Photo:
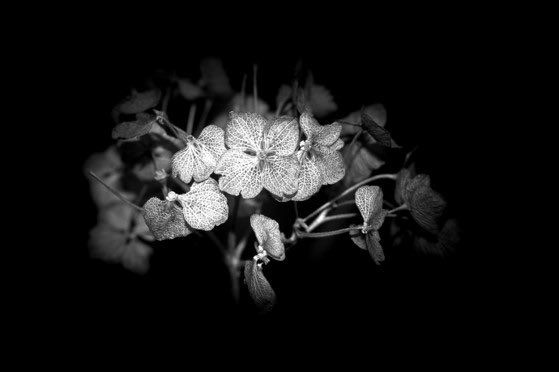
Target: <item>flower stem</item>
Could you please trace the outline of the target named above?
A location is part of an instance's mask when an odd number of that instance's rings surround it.
[[[99,182],[104,186],[112,193],[121,200],[139,212],[143,212],[144,210],[143,208],[133,203],[128,200],[118,191],[107,184],[91,170],[88,170],[89,175],[91,176]]]
[[[254,112],[257,113],[258,98],[257,81],[257,68],[258,68],[256,64],[254,64],[253,67],[253,88],[254,108]]]
[[[196,104],[193,103],[190,107],[189,111],[187,124],[186,131],[187,134],[192,134],[193,130],[194,122],[196,111]]]
[[[376,181],[382,179],[389,179],[396,180],[398,174],[379,174],[381,175],[376,175],[368,178],[354,185],[347,189],[337,196],[321,206],[302,220],[305,222],[310,218],[314,216],[333,205],[336,201],[342,198],[361,186],[366,184],[370,182]]]
[[[241,87],[241,111],[246,112],[247,112],[246,99],[246,87],[247,75],[246,72],[243,76]]]
[[[394,208],[387,212],[387,214],[393,214],[395,212],[403,210],[407,210],[408,208],[407,203],[406,205],[405,203],[401,205],[395,208]]]
[[[334,236],[343,234],[353,230],[361,230],[363,226],[356,226],[354,227],[350,227],[338,230],[336,230],[324,232],[315,233],[297,232],[297,236],[300,238],[320,238]]]

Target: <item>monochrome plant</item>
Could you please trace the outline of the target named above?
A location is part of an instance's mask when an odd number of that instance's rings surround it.
[[[155,252],[149,242],[189,238],[190,234],[202,235],[219,248],[230,274],[233,299],[239,301],[239,283],[244,281],[255,304],[263,311],[271,311],[278,298],[265,273],[269,260],[284,261],[301,240],[342,235],[369,254],[375,264],[381,265],[404,240],[411,241],[418,251],[426,254],[443,255],[451,253],[459,240],[457,221],[446,216],[446,200],[433,189],[429,175],[416,174],[412,159],[413,153],[398,145],[385,127],[387,110],[380,103],[366,107],[347,117],[326,124],[322,118],[335,116],[337,107],[328,89],[314,83],[312,78],[295,78],[292,85],[283,85],[278,92],[275,112],[268,111],[268,105],[258,98],[255,67],[252,96],[247,95],[245,78],[241,92],[235,94],[219,60],[209,59],[201,62],[202,79],[197,83],[170,74],[163,84],[140,92],[135,90],[113,108],[112,117],[117,122],[111,134],[116,143],[102,153],[92,155],[85,163],[92,197],[99,211],[98,224],[91,230],[89,244],[92,256],[120,264],[139,274],[149,270],[149,258]],[[277,208],[291,208],[296,216],[289,231],[281,231],[279,222],[261,213],[263,203],[277,203]],[[169,119],[169,105],[187,102],[191,106],[185,131]],[[339,193],[304,217],[298,215],[307,200],[325,190],[331,193],[337,189]],[[387,151],[400,152],[405,160],[393,166],[398,172],[380,173],[387,161],[383,156]],[[249,229],[240,235],[235,228],[235,220],[249,217]],[[215,235],[214,228],[232,220],[231,227],[225,236]],[[332,221],[345,222],[342,229],[315,231]],[[221,102],[222,110],[214,111],[212,123],[207,120],[214,102]],[[196,108],[203,105],[203,110],[196,124]],[[254,235],[254,252],[246,249]],[[334,213],[345,208],[345,213]]]

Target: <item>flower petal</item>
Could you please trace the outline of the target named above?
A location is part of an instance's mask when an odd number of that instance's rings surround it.
[[[178,196],[179,201],[183,207],[183,213],[188,225],[195,229],[207,231],[211,230],[216,226],[226,222],[228,215],[228,207],[226,198],[219,189],[216,181],[210,178],[201,183],[194,183],[189,192]]]
[[[212,155],[217,163],[219,159],[223,154],[226,150],[225,145],[225,134],[224,130],[219,127],[215,125],[207,125],[202,131],[198,138],[198,141],[205,146],[205,147]]]
[[[331,123],[333,124],[324,125],[320,127],[320,132],[315,136],[314,141],[316,143],[323,146],[330,146],[334,144],[339,139],[341,131],[342,125],[338,123]]]
[[[263,274],[262,269],[257,263],[252,260],[246,263],[244,273],[245,277],[245,281],[248,287],[249,294],[258,308],[263,312],[268,312],[274,307],[276,300],[276,294]]]
[[[147,225],[157,240],[163,240],[172,239],[189,235],[191,233],[186,224],[184,216],[181,209],[176,204],[161,200],[155,197],[151,197],[143,206],[144,210],[143,216]]]
[[[381,212],[382,208],[383,200],[383,192],[380,187],[375,185],[376,186],[363,186],[358,189],[355,194],[355,198],[356,204],[363,218],[365,224],[369,225],[373,217]]]
[[[321,170],[322,178],[323,185],[329,184],[333,184],[337,182],[343,178],[345,174],[345,167],[344,163],[343,158],[340,152],[337,151],[318,158],[318,164]]]
[[[309,199],[313,195],[318,192],[322,185],[322,173],[316,161],[314,154],[304,153],[301,160],[301,167],[298,179],[298,192],[291,200],[298,201],[303,201]]]
[[[219,180],[219,188],[223,191],[235,196],[241,194],[243,198],[252,198],[257,196],[262,189],[262,181],[261,172],[258,165],[258,159],[254,156],[249,155],[240,150],[228,150],[222,156],[216,168],[215,173],[222,175]]]
[[[351,238],[355,245],[364,250],[367,250],[365,236],[361,231],[357,230],[350,230],[349,234]],[[352,225],[349,227],[354,227],[357,225]]]
[[[283,116],[275,119],[274,120],[269,127],[268,131],[265,136],[265,143],[264,148],[268,151],[274,151],[276,155],[285,156],[289,156],[295,152],[299,141],[299,132],[297,120],[291,117]]]
[[[284,245],[281,240],[279,225],[276,221],[261,214],[253,214],[250,218],[250,222],[259,243],[266,252],[273,258],[279,261],[285,260],[285,250]]]
[[[184,149],[178,152],[173,156],[171,161],[172,167],[172,176],[178,176],[184,183],[190,183],[193,177],[196,182],[201,182],[209,178],[211,174],[215,169],[217,161],[212,153],[207,149],[205,145],[200,143],[196,140],[188,143]]]
[[[266,158],[264,171],[262,177],[262,186],[273,194],[280,196],[289,195],[293,195],[297,192],[298,186],[298,177],[300,166],[295,153],[290,156],[270,156]]]
[[[321,125],[314,118],[310,112],[306,111],[300,115],[299,121],[301,128],[307,139],[313,139],[321,130]]]
[[[241,150],[250,149],[256,151],[260,149],[264,131],[266,124],[266,119],[261,115],[253,113],[242,113],[230,112],[230,118],[227,124],[225,135],[225,142],[230,149],[237,149]]]

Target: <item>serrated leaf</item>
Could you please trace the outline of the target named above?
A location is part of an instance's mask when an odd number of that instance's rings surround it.
[[[164,240],[187,236],[191,233],[186,224],[182,210],[175,204],[171,202],[161,200],[155,197],[151,197],[143,206],[144,210],[143,215],[145,222],[154,236],[156,240]]]
[[[226,198],[219,189],[216,181],[210,178],[200,183],[193,183],[189,192],[178,196],[179,201],[183,207],[183,213],[188,225],[195,229],[207,231],[211,230],[215,227],[225,222],[228,216],[228,207]]]
[[[276,295],[262,271],[262,268],[252,260],[246,263],[244,273],[246,282],[250,296],[258,308],[263,312],[268,312],[272,310],[276,303]]]
[[[372,117],[365,113],[362,113],[362,126],[364,130],[368,133],[377,141],[382,145],[388,147],[392,147],[392,140],[389,132],[381,126],[374,121]]]
[[[153,89],[142,92],[133,91],[131,95],[127,97],[115,107],[115,110],[123,114],[134,114],[143,112],[154,107],[158,104],[161,97],[161,93],[159,89]]]
[[[279,261],[285,260],[285,248],[282,241],[278,223],[272,219],[260,214],[253,214],[250,218],[250,222],[251,226],[254,231],[260,246],[267,252],[269,256]]]

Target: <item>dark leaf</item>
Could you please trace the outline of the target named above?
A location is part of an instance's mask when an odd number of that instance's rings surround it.
[[[421,227],[430,232],[436,234],[439,230],[439,224],[438,222],[444,211],[446,206],[446,203],[442,196],[428,186],[423,185],[416,189],[411,195],[409,199],[408,206],[411,214],[414,219]]]
[[[374,139],[384,146],[388,147],[392,147],[392,140],[389,132],[384,128],[375,122],[372,117],[365,113],[362,113],[362,126],[366,132],[370,134]]]
[[[161,93],[159,89],[153,89],[143,92],[133,91],[131,95],[127,97],[115,107],[115,111],[116,111],[122,114],[134,114],[142,112],[154,107],[159,103],[161,97]]]
[[[253,260],[246,262],[244,273],[245,277],[245,281],[248,287],[249,293],[257,307],[263,312],[269,312],[274,306],[276,302],[276,296],[274,291],[265,277],[260,266]]]
[[[378,265],[385,260],[383,249],[380,243],[380,236],[378,231],[370,231],[366,236],[366,243],[367,249],[370,255],[377,265]]]
[[[152,130],[153,124],[156,123],[156,117],[146,114],[139,114],[136,121],[124,122],[119,124],[113,129],[112,134],[112,139],[130,139],[139,137],[148,133]]]

